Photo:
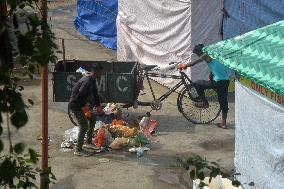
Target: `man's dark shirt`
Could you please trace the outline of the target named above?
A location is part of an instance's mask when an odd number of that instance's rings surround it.
[[[99,106],[100,105],[100,101],[96,85],[96,81],[93,76],[85,76],[87,77],[83,77],[73,86],[71,96],[69,102],[71,106],[72,109],[81,109],[84,105],[85,107],[86,103],[93,103],[91,102],[90,102],[89,97],[93,97],[95,105],[95,106]]]

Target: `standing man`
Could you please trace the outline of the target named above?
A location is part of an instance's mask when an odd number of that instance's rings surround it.
[[[192,66],[205,60],[208,64],[208,66],[211,72],[209,77],[209,81],[202,80],[195,82],[195,86],[198,94],[199,96],[198,102],[195,103],[195,106],[201,108],[208,108],[209,106],[208,102],[206,99],[204,92],[205,89],[213,89],[213,88],[217,90],[218,99],[222,112],[222,121],[218,126],[222,128],[227,128],[226,124],[227,114],[229,109],[228,108],[228,98],[227,100],[229,82],[230,78],[228,74],[228,70],[224,65],[213,59],[206,54],[205,53],[204,55],[202,50],[204,46],[203,44],[199,44],[194,47],[193,52],[200,57],[200,58],[192,62],[185,64],[181,64],[179,65],[179,69],[185,69],[188,67]]]
[[[95,105],[96,109],[99,114],[104,114],[103,110],[101,106],[96,84],[96,78],[101,76],[103,68],[101,64],[98,63],[93,66],[91,75],[83,77],[76,83],[72,89],[71,98],[70,96],[69,105],[71,110],[74,114],[79,124],[79,132],[77,140],[77,145],[74,154],[79,156],[83,156],[87,157],[91,155],[88,151],[83,150],[82,147],[96,150],[99,148],[92,144],[92,139],[95,123],[96,121],[91,109],[92,105]],[[86,132],[87,132],[87,144],[83,145]],[[90,99],[92,98],[94,99],[94,104]]]

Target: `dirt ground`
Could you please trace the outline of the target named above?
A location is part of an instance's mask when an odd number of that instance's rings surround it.
[[[139,158],[132,154],[126,151],[115,151],[108,153],[98,154],[92,157],[87,158],[74,156],[72,152],[60,152],[59,150],[64,131],[73,127],[67,116],[66,109],[66,103],[58,103],[52,102],[52,84],[51,79],[52,75],[49,75],[49,135],[51,140],[49,147],[49,164],[57,178],[56,184],[50,186],[51,189],[110,189],[114,188],[131,189],[149,188],[150,189],[162,189],[166,188],[173,189],[184,189],[189,188],[188,179],[186,173],[177,161],[177,157],[185,157],[192,153],[196,153],[210,160],[216,161],[221,165],[228,170],[233,169],[234,145],[234,97],[230,95],[230,108],[228,117],[229,129],[225,130],[215,126],[216,122],[206,125],[194,125],[185,120],[177,110],[176,101],[177,95],[175,94],[165,101],[161,110],[152,112],[153,117],[157,119],[159,123],[159,134],[155,137],[158,141],[149,146],[151,150]],[[75,3],[71,2],[67,3],[62,2],[60,3],[51,3],[49,14],[51,18],[52,29],[56,34],[58,44],[61,45],[61,38],[65,38],[66,54],[66,59],[95,60],[116,60],[116,55],[115,51],[106,49],[98,43],[85,40],[73,27],[73,21],[76,14]],[[25,87],[24,98],[30,98],[34,100],[35,104],[29,111],[29,123],[25,128],[13,133],[13,138],[17,141],[24,141],[28,146],[40,151],[40,143],[37,139],[40,135],[40,120],[41,116],[40,111],[40,91],[39,80],[35,79],[34,81],[24,80],[22,82]],[[135,110],[131,108],[126,111],[131,115],[141,115],[151,109],[139,107]],[[162,86],[155,83],[154,88],[160,94],[167,90]],[[111,161],[104,163],[99,162],[100,158],[107,158]],[[150,96],[144,95],[143,98],[147,99]]]

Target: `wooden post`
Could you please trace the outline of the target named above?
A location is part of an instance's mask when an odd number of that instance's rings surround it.
[[[42,127],[41,133],[42,137],[41,158],[41,171],[42,171],[40,175],[40,189],[47,189],[49,188],[49,184],[47,183],[47,179],[49,175],[47,171],[48,171],[48,62],[44,62],[43,66],[41,66],[41,89],[42,93],[41,96],[42,100],[41,109],[42,117],[41,121]],[[40,3],[40,9],[42,21],[42,32],[44,36],[45,32],[47,24],[47,1],[45,0],[41,0]]]
[[[66,65],[65,52],[65,43],[63,38],[62,41],[62,48],[63,58],[64,72],[66,72]]]

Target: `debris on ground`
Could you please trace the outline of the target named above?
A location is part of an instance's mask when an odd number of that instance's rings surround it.
[[[77,138],[79,131],[79,127],[76,126],[72,128],[65,131],[63,138],[63,142],[61,144],[61,148],[68,148],[66,149],[70,148],[73,149],[77,142]]]
[[[147,147],[136,147],[138,148],[134,147],[132,148],[131,149],[130,147],[129,152],[134,153],[138,154],[137,155],[137,158],[141,157],[144,153],[144,151],[148,151],[151,149]]]
[[[151,117],[150,113],[146,113],[144,117],[140,120],[135,120],[132,125],[129,124],[121,118],[123,116],[113,116],[119,109],[116,104],[108,103],[104,110],[108,117],[111,118],[111,121],[104,121],[108,119],[103,118],[98,120],[95,125],[94,130],[94,136],[92,141],[95,146],[100,147],[100,149],[96,151],[97,153],[109,151],[114,150],[120,150],[127,147],[130,147],[129,152],[132,153],[136,153],[137,157],[141,157],[145,151],[149,151],[151,149],[144,146],[154,141],[151,135],[157,131],[157,121]],[[79,127],[75,127],[65,131],[60,151],[63,152],[68,152],[74,148],[77,142],[77,138],[79,131]]]
[[[110,160],[106,158],[100,158],[99,161],[101,163],[108,163]]]
[[[208,185],[204,187],[202,188],[204,189],[242,189],[242,187],[241,186],[237,187],[235,187],[232,185],[232,181],[226,178],[222,178],[222,177],[223,176],[219,175],[214,178],[212,178],[212,180],[209,184],[209,181],[210,177],[205,177],[204,181],[203,182]],[[193,189],[202,189],[199,186],[200,180],[198,179],[194,180],[193,181]]]

